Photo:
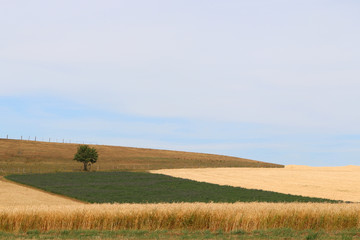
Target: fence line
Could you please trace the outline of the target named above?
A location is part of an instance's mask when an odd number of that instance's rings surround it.
[[[74,140],[70,139],[60,138],[50,138],[52,137],[47,138],[35,136],[27,136],[23,135],[19,137],[12,137],[8,135],[10,134],[0,134],[0,139],[18,140],[25,141],[31,141],[44,142],[61,143],[80,144],[99,145],[97,142],[83,141]]]

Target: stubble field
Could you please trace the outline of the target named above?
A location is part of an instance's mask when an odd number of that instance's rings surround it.
[[[153,149],[127,147],[98,145],[90,145],[96,148],[99,154],[99,161],[93,166],[93,170],[100,171],[144,171],[152,169],[187,168],[216,167],[283,167],[283,165],[269,163],[247,159],[220,155],[176,151]],[[20,140],[0,139],[0,176],[11,174],[60,172],[66,172],[81,171],[82,165],[77,162],[72,160],[79,144],[41,142]]]
[[[52,194],[13,183],[1,178],[0,179],[0,210],[4,207],[25,206],[34,206],[45,205],[49,206],[66,205],[77,205],[82,204],[78,201],[77,201],[57,195]]]
[[[259,169],[251,168],[218,168],[188,169],[167,169],[150,171],[154,173],[159,173],[182,178],[222,185],[226,185],[254,189],[260,189],[268,191],[305,196],[347,201],[356,202],[360,202],[360,166],[330,167],[314,167],[290,165],[283,168]]]

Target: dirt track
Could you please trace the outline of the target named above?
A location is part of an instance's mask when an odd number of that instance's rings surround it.
[[[293,165],[289,165],[284,168],[214,168],[192,169],[167,169],[151,171],[153,173],[159,173],[177,177],[218,184],[235,186],[254,189],[259,189],[297,195],[316,197],[347,201],[360,202],[360,166],[330,167],[313,167]]]
[[[22,186],[5,180],[0,178],[0,206],[8,206],[31,205],[31,206],[38,205],[47,205],[51,206],[56,205],[78,205],[82,203],[63,197],[48,193],[28,187]]]

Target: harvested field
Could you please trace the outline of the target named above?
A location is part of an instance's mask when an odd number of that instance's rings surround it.
[[[67,198],[48,193],[27,187],[23,186],[4,180],[0,179],[0,206],[6,206],[10,207],[17,206],[21,205],[22,206],[52,205],[77,205],[82,204],[78,201],[75,201]]]
[[[96,148],[99,154],[99,159],[97,163],[93,165],[93,170],[100,171],[117,171],[122,170],[141,171],[153,169],[183,168],[220,167],[285,167],[281,165],[269,163],[247,159],[220,155],[197,153],[178,151],[163,150],[139,148],[101,145],[90,145]],[[83,167],[81,163],[72,160],[79,144],[41,142],[20,140],[0,139],[0,175],[4,176],[10,174],[58,172],[80,171]]]
[[[360,172],[360,166],[330,167],[314,167],[289,165],[284,168],[266,168],[226,168],[180,169],[167,169],[152,171],[150,172],[165,174],[172,176],[204,182],[254,189],[259,189],[289,194],[330,199],[356,202],[360,202]]]
[[[37,230],[41,232],[52,230],[142,230],[198,230],[223,231],[227,232],[240,230],[250,231],[263,229],[286,228],[297,230],[304,230],[308,229],[328,231],[360,228],[360,204],[300,203],[195,203],[175,203],[173,204],[97,204],[73,206],[7,207],[0,207],[0,230],[11,232],[25,232],[31,230]]]

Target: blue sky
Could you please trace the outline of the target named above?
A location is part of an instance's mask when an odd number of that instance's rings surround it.
[[[140,147],[181,150],[222,154],[284,164],[301,164],[320,166],[358,165],[360,154],[360,113],[358,109],[360,82],[360,21],[358,1],[304,0],[285,1],[265,0],[239,1],[201,0],[161,1],[63,0],[45,1],[5,0],[0,2],[0,136],[46,139]]]

